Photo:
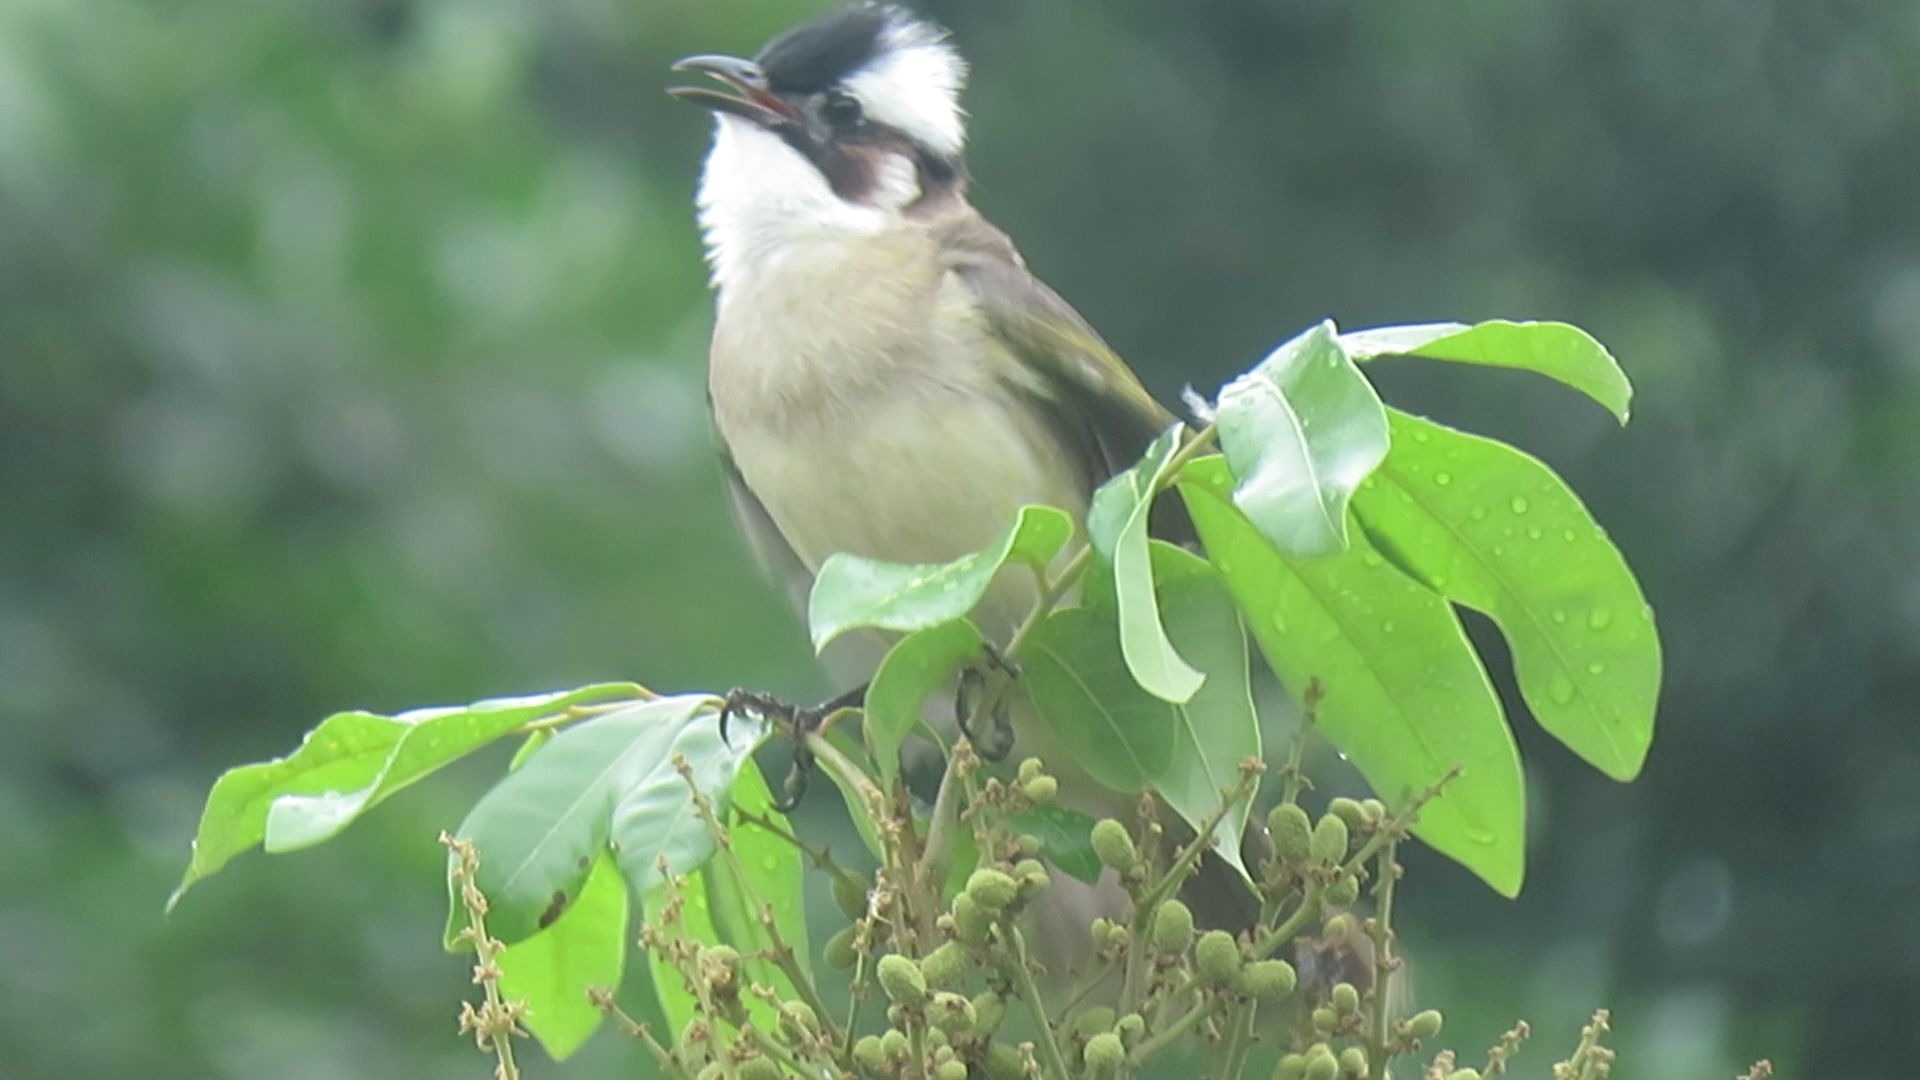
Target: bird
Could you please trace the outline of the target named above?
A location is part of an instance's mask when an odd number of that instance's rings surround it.
[[[943,563],[991,546],[1028,503],[1060,507],[1082,522],[1095,488],[1132,464],[1176,420],[1078,312],[1031,272],[1014,243],[970,203],[962,94],[968,67],[942,27],[897,5],[864,2],[831,10],[774,38],[752,57],[697,55],[676,62],[674,70],[710,77],[718,86],[675,87],[670,94],[711,111],[716,121],[695,196],[716,302],[707,380],[712,426],[735,519],[754,557],[800,606],[826,558],[841,552],[899,563]],[[1013,720],[1014,745],[1060,775],[1062,801],[1090,813],[1131,812],[1134,797],[1096,790],[1030,716]],[[1004,644],[1039,596],[1030,574],[1005,573],[971,614],[988,641]],[[834,667],[854,689],[835,702],[853,703],[887,643],[876,635],[850,645]]]

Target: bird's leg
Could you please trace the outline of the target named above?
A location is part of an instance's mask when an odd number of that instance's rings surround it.
[[[820,728],[827,717],[844,708],[858,707],[863,704],[867,686],[862,685],[811,708],[802,708],[768,694],[736,688],[726,695],[718,719],[721,738],[726,741],[729,718],[738,713],[751,713],[782,727],[793,741],[792,764],[783,782],[781,794],[774,799],[774,808],[783,813],[793,810],[805,793],[814,762],[813,755],[806,745],[805,737]]]

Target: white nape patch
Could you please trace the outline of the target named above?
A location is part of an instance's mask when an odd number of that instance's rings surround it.
[[[844,87],[857,98],[870,118],[904,133],[937,153],[952,157],[961,151],[965,136],[965,114],[957,101],[966,79],[966,64],[955,49],[944,40],[944,32],[924,22],[904,20],[893,23],[884,33],[876,59],[844,81]]]
[[[745,119],[719,113],[713,147],[706,160],[697,197],[699,216],[715,287],[722,289],[745,280],[754,268],[770,266],[795,245],[813,239],[878,232],[888,224],[892,213],[886,206],[852,204],[838,197],[815,166],[777,135]]]

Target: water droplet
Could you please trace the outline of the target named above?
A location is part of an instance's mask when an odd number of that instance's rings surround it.
[[[1528,511],[1530,504],[1525,496],[1515,495],[1510,501],[1510,508],[1514,514],[1523,514]]]
[[[1391,634],[1395,632],[1396,628],[1395,622],[1389,620],[1382,623],[1382,631],[1387,634]]]
[[[771,874],[776,872],[780,869],[779,859],[770,855],[762,860],[762,866],[763,870]]]
[[[1470,518],[1475,521],[1480,521],[1485,519],[1487,515],[1487,509],[1483,506],[1476,506],[1470,509],[1469,514]]]
[[[1570,543],[1574,542],[1577,538],[1576,532],[1572,529],[1565,529],[1562,533],[1563,540]]]
[[[1430,434],[1427,430],[1416,429],[1413,434],[1416,442],[1425,443],[1429,442],[1431,438]]]
[[[1491,550],[1491,554],[1495,557],[1503,557],[1505,554],[1505,548],[1501,545],[1494,545]]]
[[[1556,673],[1549,682],[1548,693],[1551,700],[1557,704],[1564,706],[1570,704],[1575,694],[1575,688],[1573,684],[1566,676]]]
[[[1438,471],[1434,477],[1434,482],[1440,486],[1447,486],[1451,484],[1452,478],[1449,472],[1443,471]]]
[[[1382,565],[1384,561],[1382,557],[1373,551],[1363,553],[1361,561],[1366,567],[1378,567]]]
[[[1606,667],[1605,663],[1599,660],[1589,661],[1586,667],[1587,672],[1592,675],[1598,676],[1604,674]]]
[[[1607,628],[1613,620],[1613,615],[1609,608],[1601,607],[1595,607],[1588,614],[1587,625],[1591,630],[1598,631]]]
[[[1377,486],[1377,478],[1373,476],[1369,476],[1360,485],[1362,490],[1374,490]]]
[[[1542,530],[1537,527],[1529,527],[1526,531],[1527,535],[1530,540],[1538,540],[1542,538]]]
[[[1270,620],[1273,631],[1277,634],[1286,634],[1288,629],[1284,619],[1277,611],[1271,614]]]
[[[1551,617],[1554,622],[1560,624],[1564,624],[1567,620],[1567,614],[1565,610],[1556,608],[1551,612]]]

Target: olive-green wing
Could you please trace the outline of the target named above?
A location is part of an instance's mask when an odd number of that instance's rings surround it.
[[[1066,301],[1031,274],[1005,234],[976,216],[952,224],[942,244],[954,273],[966,287],[988,331],[1004,344],[1021,366],[1008,383],[1034,406],[1070,453],[1077,454],[1090,490],[1135,463],[1150,442],[1175,421],[1176,417],[1151,396],[1134,373]],[[1167,499],[1156,511],[1153,531],[1169,539],[1185,541],[1192,532],[1176,502]]]

